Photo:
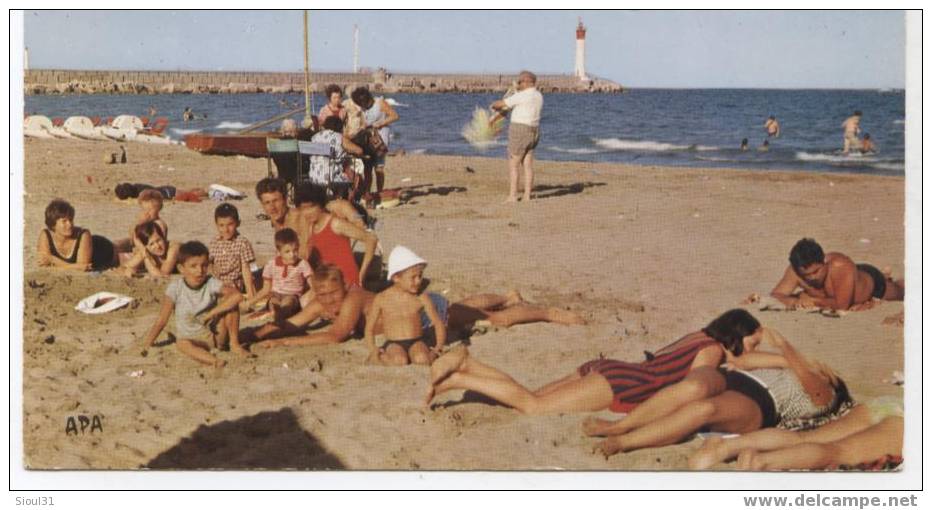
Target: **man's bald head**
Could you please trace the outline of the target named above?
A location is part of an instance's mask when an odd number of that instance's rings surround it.
[[[519,82],[525,80],[530,87],[536,85],[537,80],[537,76],[533,72],[526,70],[522,70],[519,74]]]

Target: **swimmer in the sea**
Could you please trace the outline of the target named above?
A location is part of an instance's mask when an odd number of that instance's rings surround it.
[[[861,141],[861,145],[860,150],[861,154],[872,154],[877,152],[876,147],[871,138],[871,136],[869,133],[864,135],[863,139]]]
[[[765,128],[769,137],[779,137],[781,132],[780,123],[776,120],[775,116],[770,115],[764,125]]]

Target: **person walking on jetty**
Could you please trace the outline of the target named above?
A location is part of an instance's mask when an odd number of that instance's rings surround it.
[[[539,124],[543,101],[542,95],[536,88],[537,77],[534,73],[525,70],[520,72],[517,87],[518,92],[504,99],[496,101],[491,105],[492,110],[501,111],[511,110],[511,114],[509,130],[508,155],[510,186],[506,203],[517,202],[517,191],[519,175],[519,168],[523,166],[524,174],[524,188],[523,201],[530,201],[533,182],[533,164],[534,150],[538,144],[540,135],[539,130]]]

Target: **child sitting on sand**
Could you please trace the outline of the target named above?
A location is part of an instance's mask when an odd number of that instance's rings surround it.
[[[236,289],[211,276],[208,270],[208,248],[198,241],[191,241],[180,245],[177,267],[182,276],[173,279],[167,286],[158,318],[146,335],[142,355],[146,356],[148,351],[166,325],[171,315],[175,313],[175,325],[176,345],[182,353],[201,363],[221,368],[226,363],[215,357],[210,351],[225,347],[228,339],[230,350],[242,355],[249,354],[240,344],[238,339],[239,319],[238,305],[243,297]]]
[[[367,362],[396,365],[417,364],[430,364],[446,343],[446,323],[448,303],[444,297],[435,293],[422,292],[421,287],[426,261],[419,257],[406,247],[398,246],[391,252],[388,263],[388,278],[393,285],[375,297],[369,315],[366,319],[365,339],[370,352]],[[375,346],[374,333],[380,318],[385,335],[388,339],[380,350]],[[425,342],[425,332],[433,325],[435,344],[432,353]]]
[[[222,282],[232,286],[241,292],[245,290],[247,298],[251,298],[256,295],[250,264],[255,261],[255,256],[250,242],[238,232],[240,221],[237,208],[231,204],[222,203],[215,210],[215,223],[218,233],[217,237],[210,244],[210,259],[212,274]]]
[[[310,287],[312,272],[310,265],[298,256],[299,242],[297,233],[288,227],[276,232],[274,238],[277,252],[277,256],[268,262],[263,271],[263,287],[252,299],[248,299],[244,304],[247,309],[257,302],[269,297],[269,308],[272,313],[276,324],[281,324],[301,309],[300,298]]]

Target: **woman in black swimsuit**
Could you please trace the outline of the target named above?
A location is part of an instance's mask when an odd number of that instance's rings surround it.
[[[670,409],[666,414],[645,423],[631,424],[625,419],[614,421],[591,418],[583,423],[584,432],[591,436],[609,436],[596,447],[607,457],[618,452],[673,444],[704,428],[720,432],[745,433],[776,426],[792,430],[811,428],[834,418],[851,405],[851,398],[845,383],[829,368],[823,364],[806,359],[781,334],[764,327],[761,335],[746,347],[750,352],[736,358],[726,353],[728,371],[724,373],[720,393]],[[768,343],[776,352],[758,351],[756,343]]]
[[[81,271],[102,269],[114,266],[116,257],[114,245],[104,237],[91,235],[89,230],[73,225],[75,210],[67,201],[55,199],[46,207],[45,214],[46,228],[42,230],[39,236],[37,248],[39,266]]]

